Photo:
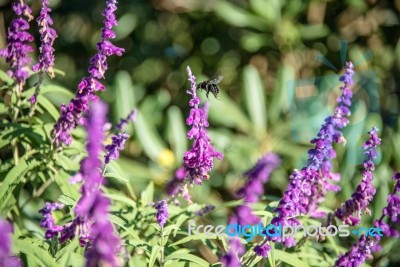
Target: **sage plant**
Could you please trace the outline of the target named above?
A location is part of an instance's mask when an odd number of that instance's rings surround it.
[[[102,14],[105,18],[104,22],[104,26],[101,31],[101,41],[97,43],[97,54],[90,59],[90,65],[88,70],[89,76],[82,79],[78,86],[78,89],[74,97],[70,102],[68,106],[63,104],[61,107],[61,113],[60,117],[54,126],[52,142],[58,147],[62,147],[62,144],[68,145],[72,142],[71,131],[76,128],[78,124],[84,124],[84,119],[83,115],[88,111],[90,102],[98,100],[98,98],[95,94],[96,91],[101,91],[105,90],[105,87],[99,80],[104,78],[105,73],[108,68],[107,61],[107,57],[114,55],[121,56],[125,49],[113,45],[110,40],[116,37],[113,27],[118,24],[115,15],[117,0],[108,0],[106,3],[106,8]]]

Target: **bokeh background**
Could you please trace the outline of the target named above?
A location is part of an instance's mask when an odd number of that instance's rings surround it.
[[[362,161],[360,145],[367,136],[366,132],[374,125],[381,129],[382,143],[374,184],[378,189],[372,209],[380,211],[393,184],[390,178],[395,170],[400,170],[399,98],[400,94],[400,0],[356,0],[338,1],[222,0],[155,0],[149,1],[119,0],[118,21],[116,44],[126,50],[124,56],[110,58],[105,82],[108,89],[99,96],[110,105],[109,120],[114,123],[136,108],[140,111],[136,123],[127,129],[132,138],[128,142],[119,163],[137,193],[151,181],[155,182],[158,199],[162,198],[165,185],[181,165],[183,154],[191,143],[186,139],[188,106],[186,66],[190,66],[199,82],[208,79],[217,73],[225,76],[219,86],[221,92],[218,99],[210,95],[210,135],[216,148],[224,153],[224,159],[216,162],[210,180],[192,189],[194,200],[199,203],[218,205],[234,198],[234,192],[243,182],[242,173],[249,168],[265,153],[272,151],[282,156],[283,163],[266,186],[265,200],[279,199],[287,184],[289,175],[294,168],[301,168],[310,149],[309,138],[316,134],[325,117],[333,110],[340,85],[338,81],[345,60],[352,60],[356,65],[355,103],[350,125],[345,132],[347,147],[337,146],[338,155],[333,168],[342,174],[342,191],[335,195],[328,195],[327,208],[334,208],[351,195],[360,178],[358,163]],[[86,76],[90,57],[95,53],[102,23],[101,14],[105,1],[84,0],[51,1],[55,28],[59,36],[55,43],[57,75],[52,82],[73,92],[82,77]],[[5,30],[12,18],[10,1],[0,1],[0,46],[5,47]],[[400,255],[389,255],[388,259],[376,259],[374,265],[400,264]],[[229,209],[222,209],[213,214],[214,223],[224,223],[229,213]],[[67,97],[54,95],[50,98],[58,106],[69,101]],[[40,9],[40,1],[32,1],[33,13],[37,15]],[[47,189],[46,194],[50,200],[58,193]],[[368,222],[381,215],[373,213]],[[1,69],[8,68],[2,59]]]

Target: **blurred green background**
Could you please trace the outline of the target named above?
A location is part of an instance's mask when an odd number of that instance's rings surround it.
[[[127,130],[133,136],[128,142],[119,163],[136,192],[140,192],[151,180],[155,183],[160,200],[165,185],[182,162],[182,156],[190,145],[185,136],[188,129],[184,122],[189,110],[188,105],[186,66],[190,66],[199,82],[209,78],[216,73],[223,74],[219,99],[210,96],[210,133],[214,146],[225,155],[223,161],[215,161],[215,167],[210,180],[192,190],[196,202],[217,204],[234,198],[233,192],[243,183],[242,173],[253,165],[261,155],[272,150],[283,158],[283,164],[274,174],[265,191],[269,199],[279,198],[286,186],[290,172],[295,168],[301,168],[311,147],[308,141],[317,132],[324,119],[334,108],[340,85],[337,79],[342,72],[344,59],[356,62],[355,103],[350,125],[345,132],[347,147],[337,146],[338,156],[333,168],[341,172],[343,190],[335,195],[328,195],[327,208],[335,208],[349,196],[360,179],[357,164],[362,161],[360,146],[372,124],[381,128],[382,141],[375,183],[378,189],[373,209],[380,211],[393,184],[390,178],[394,170],[400,170],[399,98],[400,94],[400,36],[399,23],[400,1],[358,0],[337,1],[223,0],[178,0],[128,1],[120,0],[117,14],[119,22],[115,44],[127,50],[122,57],[110,57],[105,83],[107,88],[100,97],[110,105],[109,120],[115,123],[137,106],[139,112],[137,122]],[[56,67],[66,75],[57,75],[53,82],[74,92],[81,78],[86,76],[90,57],[95,54],[102,24],[101,14],[105,1],[80,0],[50,1],[53,10],[54,26],[60,37],[55,41]],[[5,47],[5,29],[13,17],[9,1],[0,1],[0,46]],[[70,100],[54,94],[51,99],[57,106]],[[222,222],[226,220],[226,210],[215,214],[216,220]],[[34,16],[40,12],[40,1],[32,1]],[[1,61],[2,69],[6,69],[5,61]]]

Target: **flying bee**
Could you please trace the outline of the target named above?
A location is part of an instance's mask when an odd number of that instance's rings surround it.
[[[206,91],[206,93],[207,99],[210,92],[214,95],[215,98],[217,98],[219,91],[219,89],[217,85],[220,83],[223,78],[223,76],[221,75],[217,75],[210,80],[204,81],[196,85],[197,90],[202,90]]]

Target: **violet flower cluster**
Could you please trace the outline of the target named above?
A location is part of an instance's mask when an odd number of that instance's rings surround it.
[[[20,259],[14,256],[12,256],[12,249],[11,251],[12,246],[11,242],[12,226],[10,223],[0,218],[0,266],[9,267],[18,267],[22,266],[21,263]]]
[[[325,214],[318,211],[318,203],[322,201],[328,191],[335,191],[340,190],[338,186],[330,183],[331,180],[336,181],[340,178],[339,174],[331,173],[331,160],[337,156],[332,146],[333,142],[340,143],[345,141],[341,131],[349,122],[347,117],[351,114],[350,110],[352,94],[350,87],[353,83],[352,77],[354,73],[352,62],[346,62],[345,74],[339,79],[345,84],[341,87],[342,95],[337,99],[338,104],[333,115],[326,119],[319,132],[317,137],[310,142],[316,146],[309,151],[309,156],[307,164],[301,171],[295,170],[290,176],[289,184],[285,192],[283,197],[275,210],[277,216],[273,218],[271,223],[277,225],[281,224],[284,226],[295,226],[300,224],[296,217],[303,214],[309,214],[315,217],[320,217]],[[296,244],[295,238],[289,237],[284,240],[285,246],[290,247]],[[270,240],[281,242],[280,237],[274,237]]]
[[[155,205],[156,213],[156,217],[158,224],[162,227],[164,226],[169,216],[168,209],[167,201],[165,200],[161,200]]]
[[[191,130],[187,134],[188,139],[193,140],[193,143],[190,151],[185,152],[183,157],[185,170],[191,182],[201,185],[203,180],[209,179],[209,174],[213,166],[213,158],[216,158],[220,160],[223,158],[223,154],[215,150],[207,133],[206,129],[209,125],[207,118],[208,116],[208,105],[205,105],[201,108],[199,108],[200,100],[196,94],[196,81],[191,71],[190,67],[187,67],[188,76],[191,83],[191,90],[187,91],[192,97],[188,104],[191,108],[189,117],[186,120],[186,124],[192,126]]]
[[[12,21],[7,34],[7,47],[0,50],[0,56],[5,57],[6,61],[10,65],[10,69],[8,72],[9,76],[16,80],[18,93],[22,91],[22,87],[29,76],[29,72],[27,67],[30,63],[31,59],[27,54],[34,51],[32,46],[27,43],[34,41],[33,36],[28,33],[30,26],[28,21],[32,20],[33,18],[31,14],[32,12],[31,8],[21,0],[16,0],[12,5],[13,10],[18,17]]]
[[[49,0],[42,0],[42,6],[39,17],[37,19],[38,24],[40,28],[39,31],[41,44],[39,50],[40,53],[38,62],[32,67],[32,71],[40,71],[48,74],[51,78],[54,77],[54,72],[52,68],[53,67],[55,58],[53,53],[54,53],[53,43],[58,36],[54,28],[50,27],[53,25],[53,21],[50,15],[51,10],[49,7]]]
[[[200,209],[193,213],[197,216],[200,216],[201,217],[211,212],[215,209],[215,206],[213,205],[206,205],[206,206]]]
[[[120,122],[116,125],[116,129],[119,131],[123,131],[127,125],[130,121],[134,122],[136,120],[137,114],[137,110],[135,109],[133,109],[128,115],[126,118],[120,120]]]
[[[400,193],[400,171],[393,176],[393,178],[396,182],[392,193],[388,197],[387,202],[387,206],[383,208],[382,215],[379,219],[374,221],[374,226],[381,228],[385,237],[390,237],[399,238],[399,231],[395,228],[400,225],[400,195],[397,194]],[[363,235],[355,242],[347,253],[340,255],[335,264],[336,267],[346,267],[348,266],[357,267],[363,264],[368,259],[372,259],[372,253],[381,250],[380,241],[381,237],[376,234],[374,238]],[[388,223],[383,221],[386,216],[388,219]]]
[[[174,198],[179,195],[183,197],[187,203],[191,204],[192,203],[190,194],[188,188],[186,171],[185,171],[184,167],[179,167],[175,172],[173,177],[166,186],[166,190],[167,194]]]
[[[373,241],[369,239],[364,235],[362,235],[356,243],[352,245],[352,246],[346,254],[340,256],[336,262],[335,261],[335,266],[338,267],[355,267],[359,266],[367,260],[367,259],[372,258],[372,253]]]
[[[372,181],[374,177],[373,174],[375,167],[373,159],[377,157],[376,147],[380,145],[381,139],[377,135],[378,128],[374,127],[369,133],[371,137],[363,144],[364,154],[366,154],[366,158],[363,163],[362,180],[349,200],[348,200],[339,208],[335,212],[336,217],[344,223],[351,225],[356,225],[360,223],[361,217],[361,213],[364,209],[367,214],[370,214],[368,207],[374,196],[376,191],[372,184]]]
[[[112,143],[108,145],[105,146],[106,153],[105,158],[105,164],[107,164],[111,161],[109,160],[115,160],[119,158],[119,151],[124,149],[125,143],[129,136],[127,133],[120,133],[117,135],[112,136]]]
[[[58,237],[58,234],[62,232],[64,230],[64,226],[56,225],[54,219],[52,215],[53,211],[62,209],[65,205],[61,203],[55,203],[45,202],[45,207],[40,210],[39,211],[39,212],[43,217],[40,222],[40,226],[46,229],[45,237],[46,239],[50,239],[53,237]]]
[[[248,178],[244,186],[237,191],[237,196],[242,198],[248,203],[253,203],[258,202],[260,196],[264,194],[264,186],[268,181],[272,172],[280,165],[281,161],[277,155],[273,153],[266,153],[262,158],[258,160],[254,167],[244,173],[244,176]]]
[[[83,114],[88,111],[90,102],[98,99],[94,92],[105,90],[105,86],[98,80],[104,79],[104,75],[108,67],[106,60],[109,56],[114,55],[121,56],[124,51],[124,49],[114,46],[110,40],[116,37],[115,32],[111,29],[118,24],[114,13],[117,8],[116,6],[117,0],[108,0],[106,3],[106,8],[102,14],[105,18],[104,22],[104,26],[101,31],[102,40],[97,44],[98,53],[90,59],[89,76],[83,78],[79,85],[75,97],[70,102],[68,106],[63,104],[61,107],[61,115],[60,117],[54,126],[52,142],[56,144],[59,148],[63,144],[68,145],[72,142],[71,131],[76,128],[78,124],[84,124]]]
[[[220,262],[226,267],[241,267],[242,265],[240,259],[241,256],[245,253],[245,249],[243,245],[238,238],[230,238],[229,241],[229,249],[226,254],[225,254],[221,257]]]

